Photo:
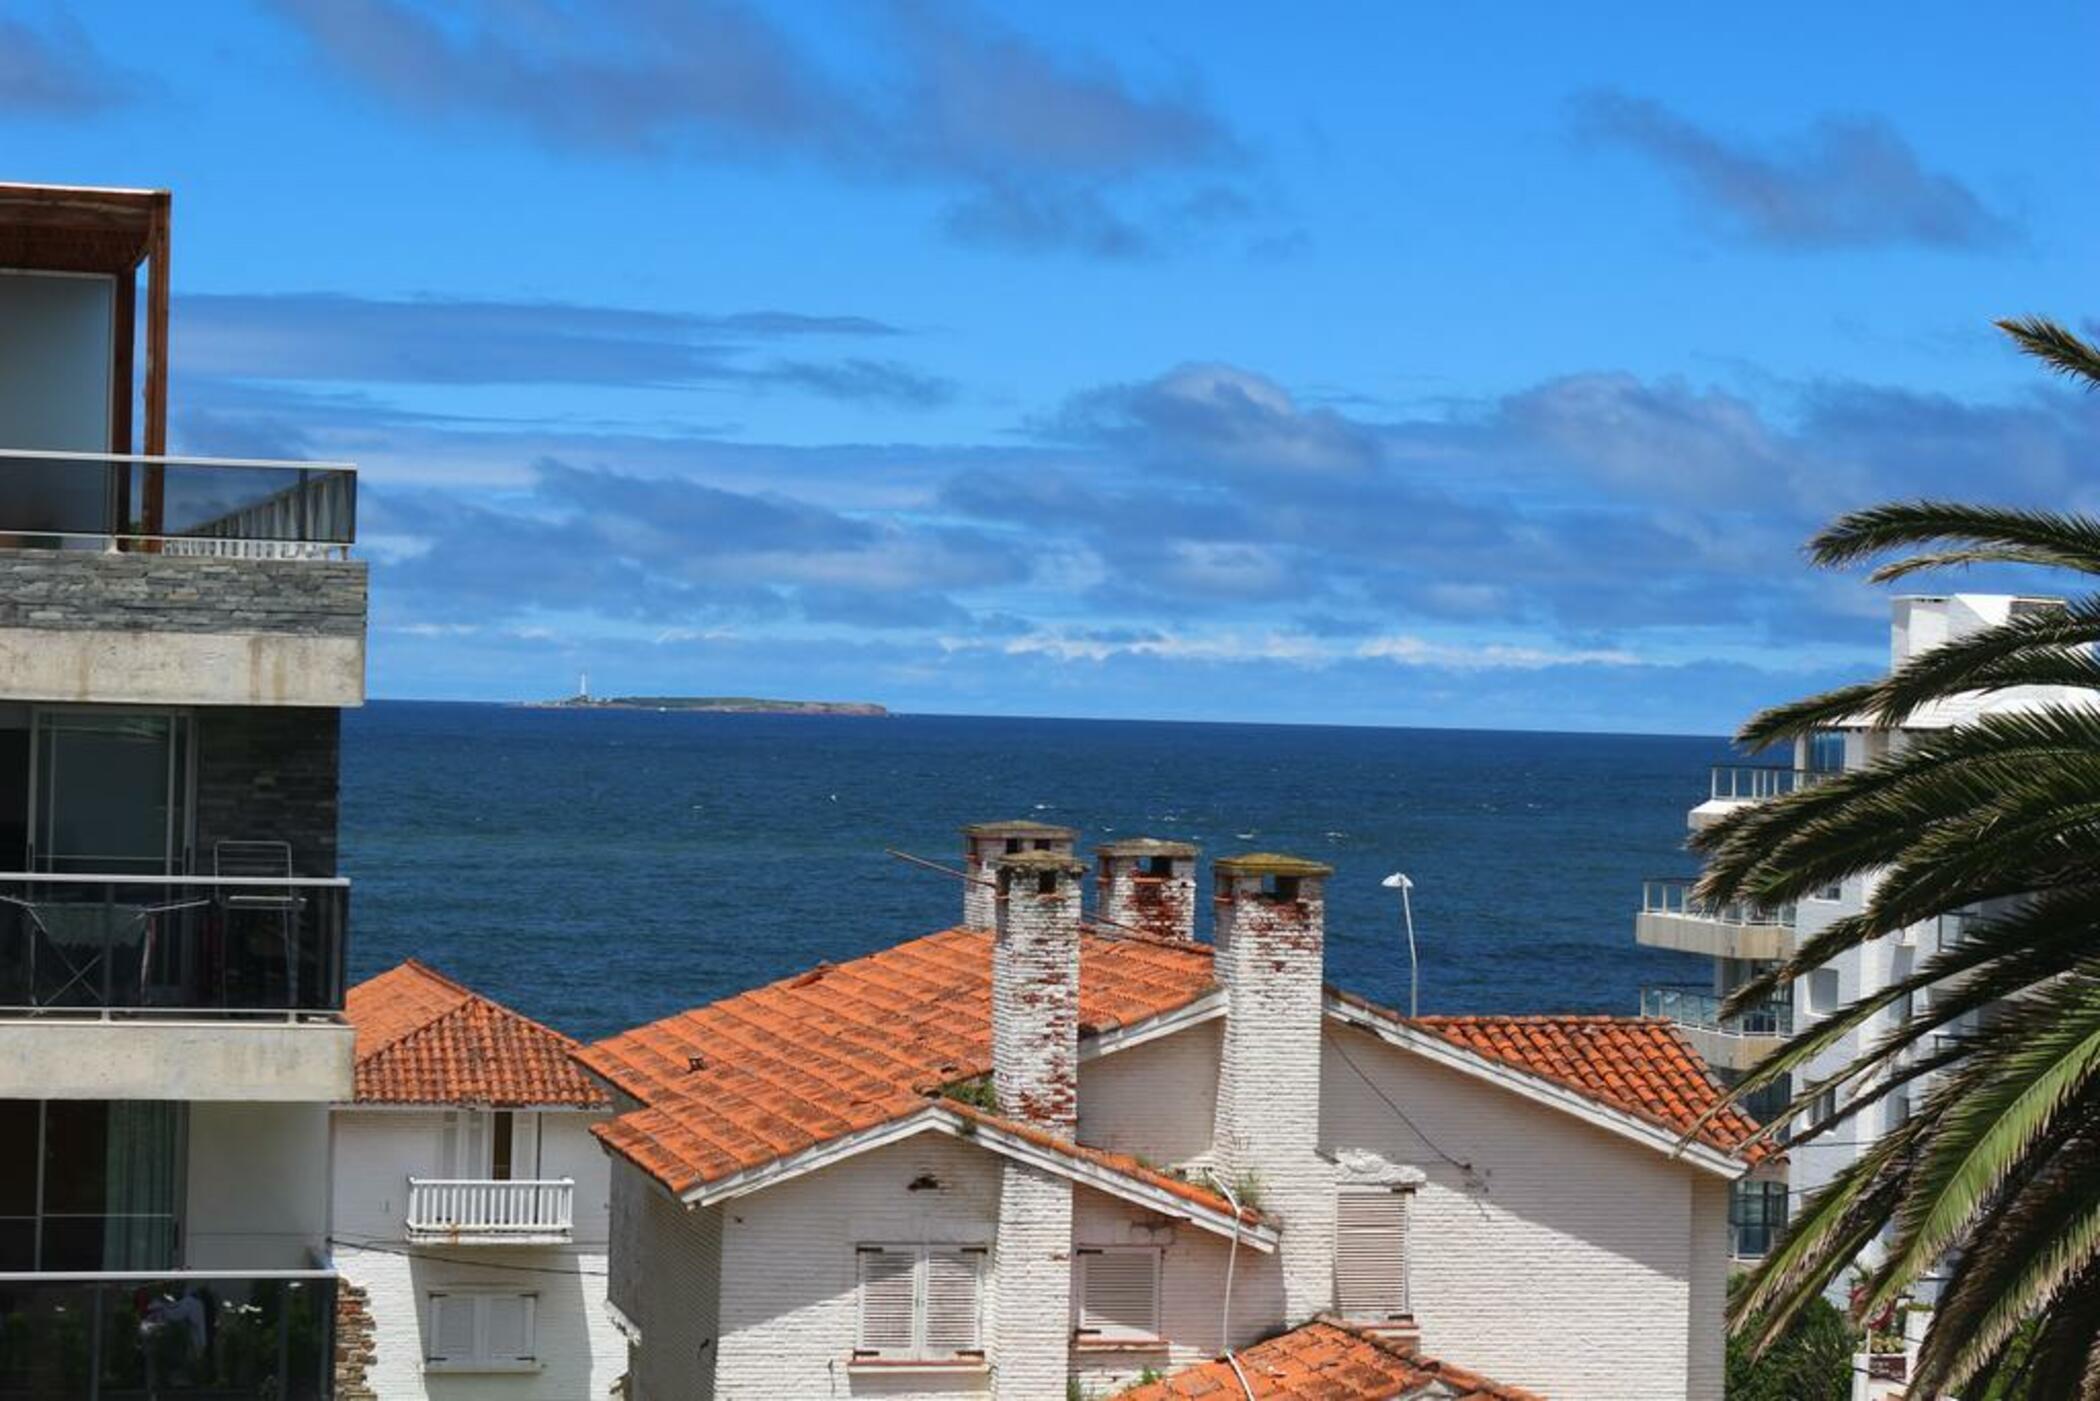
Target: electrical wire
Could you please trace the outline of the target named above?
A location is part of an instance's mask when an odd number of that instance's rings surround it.
[[[1342,1059],[1373,1094],[1396,1116],[1434,1153],[1446,1163],[1462,1172],[1471,1183],[1481,1181],[1472,1164],[1448,1153],[1418,1125],[1405,1112],[1357,1063],[1349,1053],[1341,1038],[1337,1037],[1332,1042]]]

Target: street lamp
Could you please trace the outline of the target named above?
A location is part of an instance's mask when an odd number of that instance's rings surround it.
[[[1414,884],[1406,874],[1396,872],[1384,878],[1381,883],[1384,888],[1400,890],[1410,962],[1410,1018],[1419,1016],[1419,972],[1411,913],[1411,904],[1409,894]]]

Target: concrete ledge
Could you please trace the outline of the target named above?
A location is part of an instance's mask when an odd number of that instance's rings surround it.
[[[1796,930],[1782,925],[1741,925],[1703,917],[1659,912],[1643,912],[1636,915],[1636,941],[1641,945],[1718,957],[1773,962],[1791,957],[1796,947]]]
[[[1778,1035],[1754,1035],[1724,1032],[1678,1021],[1676,1027],[1711,1066],[1732,1071],[1742,1071],[1750,1069],[1783,1044],[1786,1038]]]
[[[139,1099],[277,1102],[347,1102],[354,1096],[353,1031],[347,1024],[138,1019],[110,1021],[31,1017],[0,1018],[0,1098]]]
[[[108,629],[50,629],[33,627],[0,627],[0,699],[76,703],[357,707],[364,701],[365,642],[362,634],[318,636],[276,632],[157,632]]]

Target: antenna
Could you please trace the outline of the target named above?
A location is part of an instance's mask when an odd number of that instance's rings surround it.
[[[1397,872],[1385,877],[1381,883],[1384,888],[1400,890],[1410,962],[1410,1018],[1418,1017],[1419,1013],[1419,971],[1411,912],[1410,892],[1414,884],[1406,874]]]

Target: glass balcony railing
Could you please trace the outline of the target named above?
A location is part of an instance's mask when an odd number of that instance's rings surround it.
[[[356,539],[356,471],[347,465],[26,451],[0,448],[0,545],[101,549],[113,545],[174,555],[274,558],[344,557]]]
[[[342,879],[289,879],[0,873],[0,1016],[181,1013],[212,1015],[336,1014],[343,1008],[349,882]]]
[[[1774,1000],[1748,1008],[1730,1017],[1722,1014],[1725,998],[1703,988],[1672,986],[1651,986],[1641,989],[1641,1015],[1663,1018],[1680,1024],[1725,1035],[1753,1037],[1777,1037],[1793,1034],[1793,1009],[1790,1002]]]
[[[88,1401],[253,1398],[257,1401],[325,1401],[332,1393],[333,1332],[337,1281],[332,1271],[310,1270],[241,1277],[185,1272],[139,1275],[112,1273],[0,1274],[0,1401],[46,1401],[60,1397]]]
[[[1743,902],[1714,903],[1695,899],[1691,893],[1696,881],[1690,878],[1658,878],[1644,881],[1642,913],[1672,915],[1734,925],[1795,927],[1795,906],[1769,908]]]
[[[1714,801],[1756,801],[1782,796],[1832,777],[1833,772],[1772,765],[1715,765],[1711,767],[1710,796]]]

